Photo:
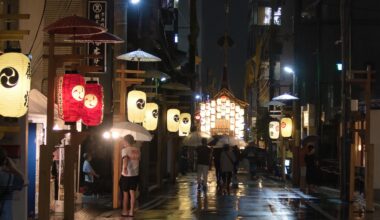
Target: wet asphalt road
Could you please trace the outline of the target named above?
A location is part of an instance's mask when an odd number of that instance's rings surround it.
[[[216,192],[216,185],[213,174],[209,176],[208,191],[198,191],[194,173],[186,176],[178,178],[177,184],[165,194],[152,199],[149,204],[141,207],[136,213],[135,219],[203,219],[207,220],[220,219],[272,219],[327,219],[322,214],[307,205],[305,201],[317,200],[316,198],[305,195],[300,196],[299,192],[293,191],[270,179],[265,178],[261,178],[257,180],[250,180],[244,175],[239,175],[239,184],[236,189],[232,189],[230,195],[221,195]],[[115,216],[114,219],[124,219]]]

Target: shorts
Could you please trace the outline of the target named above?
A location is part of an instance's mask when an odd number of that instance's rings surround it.
[[[138,184],[139,180],[139,176],[121,176],[120,180],[119,181],[120,187],[123,192],[127,192],[131,190],[136,191]]]

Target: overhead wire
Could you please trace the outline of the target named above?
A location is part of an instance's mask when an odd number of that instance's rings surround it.
[[[41,26],[45,13],[46,10],[47,0],[45,0],[44,3],[44,5],[42,13],[38,27],[36,31],[35,36],[32,43],[31,47],[28,54],[31,54],[33,48],[39,32]]]

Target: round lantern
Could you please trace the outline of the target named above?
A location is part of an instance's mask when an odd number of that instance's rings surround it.
[[[80,74],[76,73],[67,73],[60,77],[59,77],[57,86],[58,112],[59,117],[66,122],[75,122],[79,120],[82,115],[83,105],[83,101],[85,94],[85,80]]]
[[[0,115],[7,117],[21,117],[27,112],[28,106],[29,95],[31,80],[31,76],[30,61],[28,57],[21,53],[15,53],[6,53],[0,56],[0,92],[1,96],[0,103]]]
[[[169,132],[177,132],[179,130],[180,112],[178,109],[169,109],[167,112],[167,128]]]
[[[269,137],[272,139],[278,139],[280,134],[280,123],[277,121],[271,121],[269,124]]]
[[[130,122],[137,123],[142,123],[144,120],[145,113],[146,97],[146,93],[141,91],[135,90],[128,92],[128,100],[127,104],[128,110],[128,119]]]
[[[84,103],[82,115],[83,124],[87,125],[88,126],[96,126],[102,123],[103,117],[104,104],[103,101],[103,87],[99,84],[96,82],[87,82],[85,86],[85,90]]]
[[[281,121],[281,133],[282,137],[291,137],[292,133],[292,127],[293,127],[292,123],[292,119],[290,118],[282,118]]]
[[[181,113],[180,116],[179,132],[179,136],[185,136],[189,135],[191,126],[191,115],[188,113]]]
[[[158,122],[158,114],[159,116],[158,109],[158,105],[155,103],[147,103],[146,106],[145,115],[143,123],[143,127],[151,131],[156,130]]]

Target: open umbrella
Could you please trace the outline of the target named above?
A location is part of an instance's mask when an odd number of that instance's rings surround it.
[[[138,70],[139,68],[139,63],[142,62],[159,62],[162,60],[158,57],[153,55],[141,50],[142,49],[138,49],[138,50],[126,53],[118,56],[117,59],[122,60],[138,62]]]
[[[78,35],[89,35],[102,33],[107,31],[107,29],[101,26],[95,22],[83,17],[82,17],[74,15],[72,16],[68,16],[60,19],[52,23],[44,28],[44,31],[48,32],[50,34],[57,34]]]
[[[281,95],[273,98],[272,100],[279,101],[283,101],[294,100],[298,100],[299,98],[286,93],[285,93]]]
[[[248,145],[245,141],[237,138],[233,136],[230,136],[224,135],[220,137],[218,141],[214,147],[215,148],[223,148],[224,145],[227,144],[231,146],[238,146],[240,149],[240,147],[244,147]]]
[[[311,135],[307,136],[301,140],[301,144],[303,147],[307,147],[310,144],[314,146],[317,146],[318,145],[319,137],[315,135]]]
[[[108,32],[103,33],[90,35],[82,35],[78,36],[76,35],[71,37],[64,41],[71,41],[81,43],[123,43],[124,41],[124,40],[115,35]]]
[[[212,138],[211,135],[205,132],[197,131],[193,131],[195,132],[192,132],[187,136],[183,139],[183,145],[186,146],[196,147],[201,145],[202,143],[202,138],[206,138],[208,142],[211,141]]]
[[[141,77],[148,78],[161,79],[165,78],[166,79],[170,79],[171,77],[167,74],[158,70],[148,70],[144,73],[146,74],[142,74]]]
[[[148,130],[147,130],[143,127],[137,124],[129,122],[117,122],[119,123],[115,123],[111,129],[111,132],[115,133],[119,133],[117,134],[122,137],[128,134],[132,135],[135,139],[137,141],[151,141],[153,137],[149,132]]]

